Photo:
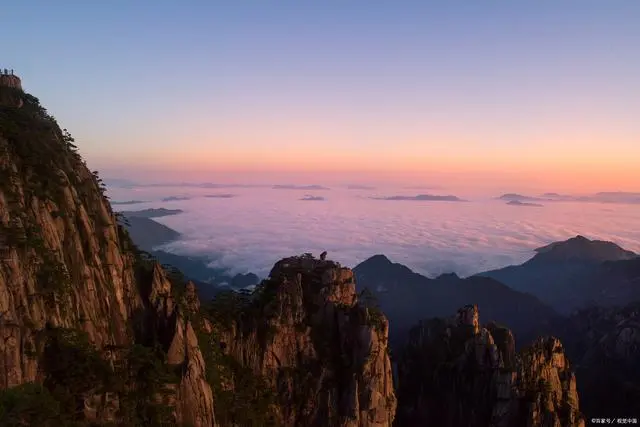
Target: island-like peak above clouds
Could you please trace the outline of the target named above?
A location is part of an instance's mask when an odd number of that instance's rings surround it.
[[[537,254],[533,259],[539,261],[562,261],[571,260],[594,261],[598,262],[626,260],[638,257],[638,255],[631,251],[627,250],[612,242],[596,240],[591,240],[583,236],[579,235],[564,241],[551,243],[535,250]]]
[[[543,205],[538,203],[525,202],[518,200],[512,200],[508,202],[505,204],[512,206],[532,207],[543,207]]]
[[[636,204],[640,203],[640,193],[634,192],[601,192],[589,195],[575,195],[561,194],[553,192],[547,192],[539,196],[531,196],[514,193],[507,193],[497,197],[498,200],[528,202],[537,202],[541,201],[554,202],[580,202],[603,203],[626,204]]]
[[[236,197],[236,195],[235,194],[227,193],[222,193],[220,194],[211,194],[205,195],[202,197],[209,198],[214,198],[227,199]]]
[[[499,200],[503,200],[511,202],[513,201],[517,202],[534,201],[541,201],[545,200],[541,198],[528,196],[515,193],[507,193],[498,197]]]
[[[304,185],[286,184],[284,185],[276,185],[272,186],[272,189],[285,190],[329,190],[330,188],[319,185]]]
[[[348,184],[346,188],[350,190],[375,190],[376,188],[377,187],[367,185],[353,184],[349,185]]]
[[[326,200],[325,197],[320,196],[306,195],[305,196],[299,199],[299,200],[304,201],[324,201]]]
[[[138,204],[147,203],[147,201],[137,200],[130,200],[128,201],[113,201],[112,200],[111,205],[127,205]]]
[[[162,199],[163,202],[180,201],[186,201],[191,199],[191,197],[185,196],[170,196]]]
[[[401,195],[381,197],[371,197],[371,199],[377,200],[400,201],[449,201],[460,202],[465,200],[453,195],[438,195],[424,194],[420,194],[415,196],[407,196]]]

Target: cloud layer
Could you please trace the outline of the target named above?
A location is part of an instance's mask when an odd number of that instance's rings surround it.
[[[166,207],[185,210],[181,215],[163,217],[156,220],[182,233],[185,239],[168,245],[165,249],[180,254],[212,256],[219,267],[231,268],[233,272],[253,272],[264,277],[279,258],[300,253],[311,252],[317,255],[324,250],[329,251],[329,257],[348,266],[353,266],[374,254],[381,253],[422,273],[432,276],[448,272],[455,272],[463,276],[524,261],[531,257],[535,248],[580,234],[586,237],[613,241],[630,250],[640,252],[640,207],[636,205],[607,205],[587,203],[554,203],[546,205],[544,209],[515,209],[499,200],[473,201],[466,203],[436,203],[418,200],[411,203],[390,203],[371,199],[374,194],[335,189],[324,203],[299,203],[299,190],[266,191],[262,189],[247,188],[238,190],[238,197],[224,199],[200,197],[208,192],[193,193],[186,189],[180,190],[194,197],[189,200],[159,201],[136,205],[137,209]],[[176,188],[143,190],[118,189],[120,200],[157,200],[175,193]]]

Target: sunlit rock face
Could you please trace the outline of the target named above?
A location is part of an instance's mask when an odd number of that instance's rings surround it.
[[[19,77],[11,74],[6,74],[0,71],[0,87],[3,87],[0,91],[0,106],[12,107],[13,108],[21,108],[24,104],[22,86],[21,81]]]
[[[255,320],[244,324],[233,322],[220,330],[227,352],[251,371],[263,377],[272,388],[278,390],[272,416],[283,426],[319,426],[380,427],[392,425],[396,407],[390,362],[387,350],[388,323],[383,314],[359,305],[352,271],[330,260],[319,260],[306,255],[282,259],[275,264],[268,279],[258,288],[259,302],[256,306]]]
[[[433,319],[422,322],[411,330],[409,342],[401,354],[399,364],[398,411],[395,425],[408,427],[417,426],[513,427],[524,426],[563,427],[584,426],[584,419],[579,410],[575,375],[571,370],[559,340],[553,337],[539,339],[530,347],[516,355],[514,338],[510,330],[492,323],[484,327],[480,327],[478,306],[471,305],[461,308],[453,319]]]
[[[72,139],[40,105],[35,97],[22,93],[20,79],[11,75],[0,75],[0,337],[0,390],[36,383],[44,384],[57,399],[55,390],[64,389],[83,404],[82,415],[72,415],[97,424],[130,421],[143,401],[133,391],[141,386],[140,381],[125,381],[125,372],[133,366],[131,354],[150,337],[167,344],[158,358],[159,365],[171,370],[170,365],[184,367],[173,381],[157,388],[175,389],[168,393],[170,420],[175,423],[187,422],[197,427],[214,426],[212,390],[204,380],[204,363],[190,322],[183,314],[185,309],[174,301],[172,285],[159,265],[154,266],[148,274],[142,274],[140,258],[127,235],[118,225],[97,174],[91,172],[77,153]],[[24,418],[25,425],[36,425],[40,422]],[[155,391],[143,398],[152,401],[157,397]],[[67,415],[62,413],[50,414],[53,419]],[[75,367],[81,371],[76,375],[68,370]],[[4,101],[17,99],[20,103]]]
[[[181,279],[139,251],[116,219],[97,173],[91,172],[76,151],[72,137],[60,128],[35,97],[19,92],[24,105],[0,103],[0,333],[0,390],[12,389],[24,403],[40,409],[16,414],[24,425],[45,425],[46,420],[69,418],[95,424],[221,426],[298,426],[391,427],[396,407],[388,348],[388,321],[381,312],[358,303],[352,271],[326,259],[318,260],[308,255],[284,259],[275,264],[269,279],[262,283],[238,313],[233,304],[218,301],[218,311],[198,299],[194,284]],[[0,100],[7,93],[13,97],[19,88],[0,86]],[[58,412],[37,400],[43,398],[57,402]],[[216,316],[221,312],[232,312],[227,323]]]

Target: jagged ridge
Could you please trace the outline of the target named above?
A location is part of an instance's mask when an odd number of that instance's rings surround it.
[[[571,370],[559,340],[553,337],[538,340],[519,354],[515,353],[515,341],[510,330],[492,323],[483,328],[479,324],[478,308],[474,305],[461,308],[454,319],[434,319],[422,322],[411,330],[410,339],[399,360],[399,376],[397,425],[404,427],[437,425],[442,427],[475,426],[518,427],[522,426],[563,427],[584,426],[584,418],[579,412],[575,376]]]
[[[390,426],[393,420],[396,403],[391,375],[391,366],[387,351],[388,323],[383,314],[360,304],[356,294],[352,271],[330,260],[319,260],[306,255],[279,260],[272,270],[269,278],[261,284],[252,296],[239,305],[238,313],[228,313],[229,303],[227,298],[239,298],[238,294],[231,293],[217,298],[217,307],[212,307],[210,311],[215,320],[214,328],[225,349],[225,354],[261,378],[262,382],[277,393],[264,401],[271,403],[271,407],[265,407],[266,418],[274,425],[293,426]],[[239,414],[226,414],[228,418]]]

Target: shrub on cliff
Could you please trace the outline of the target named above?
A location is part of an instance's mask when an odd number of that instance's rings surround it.
[[[0,391],[0,425],[7,427],[38,426],[43,427],[60,427],[72,425],[67,413],[64,412],[60,403],[43,385],[34,383],[26,383],[9,389]]]

